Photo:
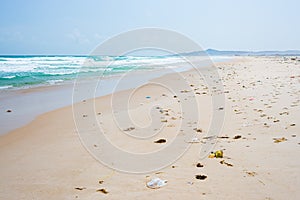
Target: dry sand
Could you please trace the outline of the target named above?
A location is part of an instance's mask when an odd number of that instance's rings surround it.
[[[300,199],[300,162],[299,158],[300,148],[299,134],[300,130],[300,61],[278,57],[246,57],[237,61],[217,64],[224,86],[224,90],[215,89],[210,92],[195,71],[183,72],[185,79],[191,86],[185,90],[175,74],[166,75],[153,81],[173,86],[178,97],[174,97],[174,93],[156,84],[150,84],[137,90],[129,90],[113,94],[113,108],[110,95],[76,104],[77,113],[75,117],[89,130],[79,130],[84,132],[97,133],[98,127],[94,120],[100,125],[107,138],[120,148],[129,152],[142,153],[156,150],[170,144],[175,137],[184,138],[185,134],[193,133],[200,141],[192,144],[186,153],[175,162],[162,169],[147,174],[135,174],[119,172],[103,165],[91,156],[81,143],[74,122],[71,106],[43,114],[29,124],[2,136],[0,140],[1,173],[0,188],[0,199],[153,199],[296,199]],[[151,124],[151,117],[158,120],[153,124],[162,129],[160,133],[146,140],[136,140],[124,134],[124,130],[137,134],[145,134],[142,127]],[[211,123],[212,113],[219,115],[225,114],[224,125],[216,140],[210,140],[206,138],[208,130],[214,127],[214,122]],[[202,145],[212,143],[213,150],[223,150],[225,158],[198,158]],[[199,103],[198,120],[185,116],[188,123],[181,125],[181,118],[185,111],[180,106],[186,102],[190,110],[196,110],[194,100]],[[146,182],[155,176],[168,181],[166,186],[158,189],[146,188]],[[225,94],[225,107],[216,109],[212,106],[211,95],[222,95]],[[128,111],[135,124],[131,125],[123,118]],[[129,94],[133,97],[128,109],[123,108]],[[84,109],[90,103],[95,103],[95,110]],[[196,179],[195,175],[204,175],[208,177],[203,180]],[[166,143],[153,143],[160,139],[166,139]],[[119,124],[121,128],[116,127],[113,115]],[[103,152],[103,154],[109,156],[110,152]],[[194,128],[202,129],[197,132]]]

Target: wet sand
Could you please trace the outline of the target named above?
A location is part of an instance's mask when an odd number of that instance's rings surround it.
[[[80,98],[74,99],[73,98],[74,81],[68,81],[65,83],[60,85],[42,86],[16,90],[0,91],[0,99],[1,103],[0,110],[2,113],[0,116],[0,135],[5,134],[17,128],[19,128],[27,124],[33,120],[38,116],[47,112],[72,105],[73,102],[79,102],[83,100],[110,94],[114,91],[116,92],[136,87],[137,85],[141,85],[154,78],[160,77],[165,74],[174,72],[174,69],[170,70],[160,70],[150,71],[146,73],[142,71],[133,71],[127,74],[123,81],[127,84],[120,84],[118,88],[114,88],[119,80],[119,76],[97,79],[93,78],[93,80],[91,81],[82,80],[80,77],[78,81],[82,81],[83,87],[87,88],[94,87],[94,83],[98,82],[99,85],[93,93],[87,93],[84,91]],[[6,110],[12,111],[7,114]]]
[[[152,81],[153,83],[137,90],[128,90],[98,98],[83,101],[75,105],[75,115],[71,106],[62,108],[39,116],[29,124],[2,136],[0,140],[1,171],[0,199],[184,199],[298,199],[300,195],[299,189],[300,183],[300,161],[297,156],[300,146],[299,134],[300,102],[300,62],[289,58],[277,57],[244,57],[231,62],[217,64],[216,66],[222,78],[223,89],[214,88],[209,91],[202,77],[194,71],[182,72],[183,80],[190,84],[185,89],[177,74],[169,74]],[[192,133],[192,140],[184,141],[190,144],[190,148],[175,162],[161,169],[143,174],[123,173],[105,166],[92,157],[82,144],[75,125],[73,115],[77,121],[81,137],[83,133],[99,133],[99,126],[109,140],[121,149],[129,152],[142,153],[154,151],[172,144],[174,138],[182,138]],[[145,140],[136,140],[123,133],[144,134],[143,128],[154,122],[152,132],[162,129],[159,133]],[[223,150],[224,158],[208,158],[209,151],[204,159],[200,159],[200,150],[206,144],[211,144],[212,151]],[[221,131],[214,137],[207,137],[215,122],[211,122],[213,114],[225,117]],[[146,182],[156,177],[169,181],[166,185],[158,189],[151,189],[146,186]],[[224,107],[213,105],[211,99],[213,95],[225,96]],[[194,102],[199,110],[196,119],[183,114],[196,109]],[[123,117],[129,112],[133,124]],[[95,105],[94,109],[87,109],[87,105]],[[103,155],[110,156],[110,152],[102,151]],[[164,86],[173,85],[171,91]],[[96,144],[90,148],[102,148]],[[126,101],[129,107],[123,107]],[[117,120],[119,127],[114,124]],[[188,106],[182,109],[182,105]],[[130,95],[131,101],[127,99]]]

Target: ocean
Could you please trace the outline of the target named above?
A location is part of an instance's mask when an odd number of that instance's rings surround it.
[[[117,76],[128,71],[144,71],[159,70],[165,67],[177,67],[179,63],[185,62],[181,57],[177,56],[120,56],[116,57],[112,56],[29,56],[25,55],[23,56],[0,56],[0,90],[8,90],[32,88],[39,86],[64,84],[66,82],[74,80],[80,75],[80,77],[85,77],[89,78],[94,77],[104,77]]]

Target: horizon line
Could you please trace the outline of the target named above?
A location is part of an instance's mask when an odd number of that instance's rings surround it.
[[[200,52],[216,51],[217,52],[225,52],[250,53],[260,53],[269,52],[274,53],[279,52],[277,53],[292,52],[296,52],[300,54],[300,50],[296,49],[278,50],[222,50],[210,48],[208,48],[208,49],[200,51],[194,51],[178,53],[174,54],[169,54],[171,55],[184,54]],[[0,56],[39,56],[92,56],[88,54],[68,54],[70,53],[64,54],[56,54],[52,53],[48,54],[37,54],[34,53],[30,54],[0,54]],[[100,55],[103,56],[114,56],[112,55]],[[141,56],[140,54],[139,56]]]

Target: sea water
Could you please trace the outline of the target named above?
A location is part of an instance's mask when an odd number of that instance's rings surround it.
[[[64,84],[64,83],[75,79],[79,76],[88,78],[93,77],[104,77],[117,76],[128,71],[144,71],[159,70],[165,67],[176,67],[180,63],[185,62],[181,57],[177,56],[116,56],[118,57],[110,56],[29,56],[26,55],[22,56],[0,56],[0,90],[10,90],[24,88],[30,88],[39,86]]]

